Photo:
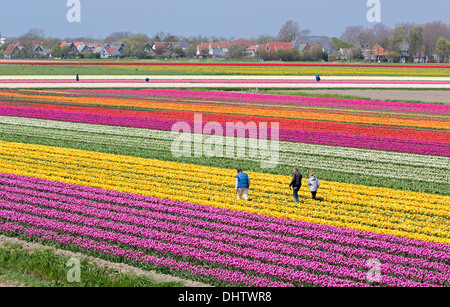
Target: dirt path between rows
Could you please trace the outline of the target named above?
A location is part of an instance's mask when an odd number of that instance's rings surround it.
[[[147,271],[122,263],[114,263],[102,259],[68,251],[55,248],[36,243],[32,243],[15,238],[0,235],[0,247],[2,247],[4,243],[9,242],[22,244],[23,248],[27,249],[40,248],[52,248],[56,253],[80,259],[88,257],[89,261],[97,263],[99,266],[113,269],[120,273],[131,272],[138,275],[148,275],[158,280],[168,282],[176,282],[183,281],[186,287],[213,287],[210,285],[204,284],[199,282],[183,279],[169,275],[157,273],[153,271]],[[0,276],[0,287],[24,287],[20,283],[4,280],[3,276]]]
[[[450,91],[417,90],[299,90],[306,93],[321,94],[332,94],[349,95],[356,96],[365,97],[376,100],[383,100],[385,101],[390,100],[413,101],[418,101],[430,103],[441,103],[450,104]]]

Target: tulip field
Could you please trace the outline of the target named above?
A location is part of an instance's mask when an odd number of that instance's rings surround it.
[[[10,61],[0,62],[0,76],[14,75],[18,76],[39,75],[73,75],[77,74],[84,75],[150,75],[185,76],[193,75],[226,76],[304,76],[317,74],[331,76],[378,76],[411,77],[448,77],[448,64],[407,65],[397,64],[341,64],[319,63],[262,63],[258,62],[248,63],[189,62],[116,62],[103,60],[99,62],[70,62],[46,61],[30,62]]]
[[[372,286],[419,287],[450,286],[450,105],[254,94],[239,92],[213,92],[200,90],[100,88],[0,89],[0,234],[53,246],[217,286],[292,287],[307,286],[368,287]],[[195,155],[198,146],[210,141],[213,133],[206,128],[210,122],[224,130],[231,123],[279,124],[278,140],[269,140],[268,153],[277,159],[270,169],[261,165],[262,156],[251,154],[253,146],[263,144],[262,136],[216,135],[217,144],[244,141],[246,155]],[[251,178],[250,201],[236,200],[235,177],[237,168],[243,169]],[[298,167],[303,176],[299,203],[295,203],[289,186],[293,167]],[[179,155],[174,148],[174,138],[187,134],[192,155]],[[307,183],[310,171],[321,181],[316,201],[312,199]],[[193,133],[171,131],[180,122],[191,128]],[[201,115],[200,132],[196,131],[195,115]],[[443,68],[430,68],[430,72],[440,75]]]

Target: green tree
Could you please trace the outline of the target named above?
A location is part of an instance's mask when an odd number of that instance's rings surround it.
[[[353,51],[353,58],[357,60],[363,60],[364,58],[362,51],[362,49],[360,48],[354,48]]]
[[[386,58],[390,61],[388,62],[399,62],[401,54],[399,52],[395,51],[391,51],[386,54]]]
[[[130,36],[122,40],[121,40],[126,46],[126,47],[122,53],[122,56],[127,57],[142,58],[146,58],[147,56],[146,52],[143,49],[145,45],[145,44],[149,43],[150,40],[147,35],[143,34],[137,34]]]
[[[56,42],[55,42],[51,50],[51,53],[52,57],[60,58],[62,57],[62,53],[60,45],[60,43]]]
[[[300,61],[312,61],[313,59],[313,58],[310,51],[305,51],[301,53],[300,57]]]
[[[69,58],[71,54],[72,51],[70,47],[68,46],[66,46],[60,49],[61,51],[61,57],[64,58]]]
[[[401,48],[400,44],[404,41],[405,29],[402,25],[401,27],[398,27],[393,30],[391,35],[388,39],[388,50],[394,52],[401,53]]]
[[[173,52],[174,56],[177,58],[182,58],[184,56],[184,52],[183,48],[179,47],[178,47],[174,49]]]
[[[184,54],[184,58],[191,58],[195,56],[196,54],[196,50],[194,46],[192,45],[188,48],[187,48]]]
[[[330,62],[333,62],[340,58],[340,55],[338,53],[334,53],[330,55],[329,56],[328,58]]]
[[[81,52],[80,54],[80,58],[84,59],[85,58],[91,58],[91,55],[92,53],[88,51],[84,51],[86,52]]]
[[[122,41],[127,47],[136,46],[141,44],[145,44],[149,42],[150,40],[147,35],[143,34],[138,34],[134,35],[122,40]]]
[[[239,59],[243,58],[245,49],[245,47],[240,46],[236,45],[232,45],[228,50],[228,58],[231,59]]]
[[[412,56],[416,55],[417,52],[421,52],[424,51],[424,46],[423,31],[423,27],[421,26],[417,26],[412,28],[411,27],[408,37],[408,41],[410,45],[409,51]]]
[[[436,51],[439,56],[441,62],[449,62],[450,50],[450,41],[444,38],[441,38],[437,41],[436,46]]]
[[[10,44],[8,43],[3,44],[0,48],[0,51],[4,51],[8,48]]]
[[[352,48],[355,46],[351,43],[345,42],[340,39],[336,37],[332,37],[331,39],[330,46],[335,49],[338,50],[339,50],[342,48]]]

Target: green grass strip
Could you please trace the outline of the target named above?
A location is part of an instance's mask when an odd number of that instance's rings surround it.
[[[131,273],[119,273],[113,269],[102,267],[95,263],[89,262],[88,258],[77,259],[79,264],[79,283],[76,279],[75,268],[76,262],[70,262],[71,257],[57,254],[51,249],[46,248],[34,249],[25,249],[19,244],[15,244],[5,243],[4,247],[0,249],[0,273],[6,274],[5,279],[23,284],[30,287],[140,287],[178,287],[183,286],[183,282],[167,282],[159,281],[147,275],[138,275]]]
[[[305,75],[314,78],[317,73],[323,76],[395,76],[444,77],[448,76],[448,69],[442,68],[388,67],[345,67],[323,66],[271,66],[267,67],[263,66],[195,66],[159,65],[153,66],[131,65],[125,62],[121,65],[54,65],[3,65],[0,71],[0,75],[73,75],[75,81],[75,76],[79,73],[81,80],[83,76],[96,75],[140,75],[144,76],[159,75],[235,75],[242,76],[263,75],[278,76]]]

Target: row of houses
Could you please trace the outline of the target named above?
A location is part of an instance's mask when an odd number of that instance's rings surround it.
[[[263,50],[272,53],[281,50],[290,50],[293,48],[298,48],[302,52],[310,49],[309,43],[302,43],[298,45],[294,42],[269,42],[261,44],[254,44],[247,40],[243,39],[239,39],[231,42],[226,41],[216,42],[205,42],[200,44],[196,46],[196,53],[197,57],[206,57],[221,58],[226,56],[231,48],[234,46],[240,47],[244,52],[245,56],[256,56],[258,50]]]
[[[105,44],[94,43],[78,42],[74,42],[64,41],[60,44],[60,48],[68,48],[71,53],[86,53],[84,52],[90,53],[99,54],[101,58],[116,57],[121,57],[125,51],[126,45],[122,42],[116,42],[109,44],[105,43]]]
[[[361,46],[355,46],[355,48],[342,48],[338,50],[331,47],[330,38],[326,36],[310,36],[297,39],[291,42],[269,42],[262,44],[255,44],[250,41],[244,39],[240,39],[232,41],[204,42],[196,46],[195,53],[198,58],[205,58],[222,59],[226,57],[233,46],[240,47],[246,56],[255,56],[260,49],[270,53],[280,50],[289,50],[296,48],[301,52],[308,51],[312,49],[314,45],[320,44],[323,51],[337,59],[350,61],[358,57],[367,61],[378,62],[386,61],[388,52],[382,46],[374,46],[371,48],[364,48]],[[60,49],[65,48],[72,54],[83,53],[90,53],[98,55],[101,58],[115,58],[124,57],[127,47],[125,43],[121,42],[116,42],[108,44],[63,41],[60,45]],[[180,42],[157,42],[140,44],[139,49],[147,56],[153,57],[157,55],[169,56],[177,49],[183,54],[192,46],[184,40]],[[38,42],[29,50],[19,44],[10,44],[4,53],[4,58],[8,59],[29,56],[52,57],[51,49],[46,49],[42,47],[42,42]],[[405,58],[412,57],[416,62],[428,60],[423,52],[418,53],[414,55],[409,55],[409,44],[405,42],[400,45],[401,53],[400,58]],[[0,36],[0,47],[6,43],[6,39]],[[355,50],[360,50],[359,55],[355,54]]]
[[[359,47],[355,48],[341,48],[338,53],[338,58],[349,61],[354,60],[356,56],[355,51],[359,49],[361,51],[361,55],[364,61],[375,62],[383,62],[388,61],[393,59],[388,59],[388,51],[381,46],[377,45],[370,48],[363,48]],[[405,42],[400,45],[399,61],[406,60],[408,59],[418,63],[421,62],[428,62],[428,58],[425,54],[425,52],[416,52],[415,54],[411,54],[409,50],[409,44]]]
[[[76,53],[90,52],[95,54],[99,54],[99,58],[107,58],[112,57],[116,58],[123,57],[125,52],[127,48],[126,44],[122,42],[116,42],[108,44],[106,43],[100,44],[96,43],[74,42],[63,41],[60,46],[62,48],[66,47],[70,48],[71,52]],[[190,46],[188,43],[184,41],[178,42],[157,42],[141,44],[137,47],[142,51],[145,52],[147,56],[164,55],[170,55],[175,49],[180,48],[181,52],[185,52]]]

